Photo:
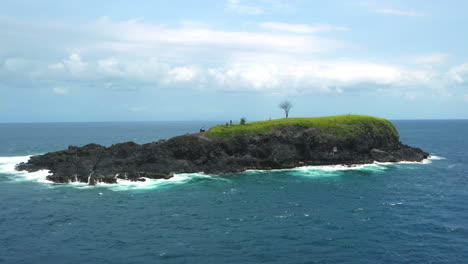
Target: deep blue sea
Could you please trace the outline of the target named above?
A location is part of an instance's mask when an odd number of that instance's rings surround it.
[[[17,173],[13,171],[14,164],[28,159],[28,155],[63,149],[71,145],[82,145],[92,142],[106,145],[126,141],[142,143],[198,131],[201,126],[208,127],[217,122],[151,122],[0,124],[0,263],[254,263],[468,263],[468,121],[393,121],[400,133],[403,142],[423,149],[436,157],[421,164],[379,164],[350,168],[339,166],[315,167],[273,171],[256,171],[220,176],[197,174],[181,174],[168,181],[156,180],[146,182],[96,186],[51,184],[44,181],[44,173]]]

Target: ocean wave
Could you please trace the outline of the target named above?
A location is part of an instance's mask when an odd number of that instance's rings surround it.
[[[243,174],[256,173],[281,172],[286,172],[294,175],[320,177],[334,176],[342,174],[342,172],[355,170],[358,171],[379,172],[384,171],[391,166],[402,164],[430,164],[434,160],[442,160],[447,158],[432,155],[421,162],[416,162],[404,161],[395,163],[389,162],[375,162],[371,164],[343,165],[333,165],[305,166],[288,169],[260,170],[246,170]],[[208,179],[213,179],[227,181],[227,179],[218,176],[201,173],[183,173],[181,174],[176,174],[170,179],[155,179],[145,178],[145,182],[137,182],[120,179],[117,180],[117,184],[98,183],[96,187],[105,187],[115,191],[138,190],[148,190],[156,188],[187,183],[193,180]],[[54,186],[70,186],[82,188],[91,188],[96,186],[90,186],[86,183],[76,182],[68,184],[56,184],[46,179],[46,176],[50,174],[48,170],[44,170],[33,172],[19,171],[15,170],[15,166],[22,162],[27,162],[31,156],[17,156],[13,157],[0,157],[0,174],[6,174],[15,181],[33,181],[43,183],[54,184]]]
[[[294,168],[286,169],[264,170],[249,170],[244,173],[251,173],[255,174],[259,173],[278,172],[285,173],[292,176],[322,178],[329,177],[333,177],[337,176],[342,175],[348,171],[353,171],[376,172],[380,172],[386,170],[387,168],[386,164],[358,164],[354,165],[325,165],[307,166],[303,166]]]
[[[120,179],[117,179],[117,184],[97,183],[96,186],[99,187],[105,187],[110,189],[114,191],[141,190],[147,190],[164,187],[169,187],[175,185],[188,183],[188,182],[199,179],[216,179],[216,176],[213,176],[201,173],[185,173],[183,174],[175,174],[172,178],[168,179],[155,179],[145,178],[144,182],[138,182]],[[95,187],[93,186],[85,185],[88,187]]]
[[[255,173],[280,172],[284,172],[299,176],[314,177],[328,177],[340,175],[344,172],[349,171],[381,172],[382,172],[388,169],[392,166],[405,165],[422,165],[431,164],[433,160],[442,160],[447,158],[431,155],[430,157],[420,162],[409,161],[393,162],[376,162],[368,164],[340,165],[322,165],[304,166],[293,168],[285,169],[263,170],[248,170],[244,173]]]
[[[112,190],[113,191],[145,190],[148,190],[165,187],[169,187],[174,185],[187,183],[193,180],[202,178],[207,179],[213,178],[212,176],[199,173],[192,173],[190,174],[175,174],[173,178],[167,179],[157,179],[145,178],[144,177],[145,181],[133,181],[121,179],[117,179],[117,183],[114,184],[99,182],[95,185],[88,185],[87,183],[79,182],[73,182],[66,184],[53,184],[56,186],[65,187],[70,186],[78,188],[93,188],[100,187]]]
[[[145,181],[141,182],[140,181],[136,182],[122,179],[117,179],[117,184],[97,183],[96,187],[104,187],[115,191],[136,190],[147,190],[162,187],[186,183],[193,180],[208,179],[217,179],[226,181],[226,179],[202,173],[185,173],[181,174],[175,174],[171,179],[155,179],[145,178]],[[45,178],[51,173],[47,170],[41,170],[36,172],[16,171],[15,166],[22,162],[27,162],[31,156],[16,156],[14,157],[0,157],[0,174],[6,174],[11,179],[15,181],[32,181],[50,184],[54,186],[68,186],[80,188],[92,188],[96,186],[90,186],[86,183],[78,182],[73,182],[66,184],[58,184],[48,180]]]
[[[35,172],[17,171],[15,168],[16,165],[22,162],[27,162],[31,156],[18,156],[14,157],[0,157],[0,174],[6,174],[10,176],[16,181],[34,181],[44,183],[53,183],[47,180],[46,176],[50,174],[48,170],[42,170]]]
[[[447,158],[444,157],[432,155],[430,155],[429,160],[444,160]]]

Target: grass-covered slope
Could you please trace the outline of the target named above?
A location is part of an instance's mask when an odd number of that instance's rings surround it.
[[[220,138],[223,137],[228,137],[233,135],[251,133],[255,134],[269,132],[279,127],[291,125],[297,125],[303,127],[312,127],[317,128],[325,132],[334,134],[340,136],[352,136],[363,133],[365,131],[370,131],[376,134],[389,134],[398,137],[398,133],[392,123],[385,119],[377,117],[362,115],[339,115],[337,116],[315,117],[293,118],[287,118],[265,121],[250,122],[243,125],[238,124],[228,125],[220,125],[212,127],[207,133],[208,136]]]

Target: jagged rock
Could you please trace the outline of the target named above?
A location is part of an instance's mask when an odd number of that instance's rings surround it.
[[[116,183],[118,178],[134,181],[142,181],[146,178],[159,179],[169,179],[176,173],[184,173],[203,172],[213,174],[221,174],[245,171],[249,169],[277,169],[311,165],[352,164],[362,164],[375,162],[421,161],[429,156],[419,148],[413,148],[401,143],[397,134],[387,131],[376,133],[371,129],[346,137],[314,128],[291,125],[278,128],[268,133],[241,134],[223,138],[210,137],[205,134],[190,134],[141,145],[133,142],[120,143],[107,147],[95,144],[89,144],[82,147],[71,146],[65,150],[32,157],[28,162],[17,165],[17,170],[35,171],[45,169],[51,171],[47,179],[57,183],[83,182],[93,185],[99,182]]]

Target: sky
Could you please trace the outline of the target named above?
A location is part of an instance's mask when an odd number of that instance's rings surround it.
[[[326,0],[184,0],[96,1],[84,0],[52,1],[3,0],[0,15],[0,122],[188,121],[192,120],[235,121],[244,116],[249,121],[284,117],[277,105],[284,100],[292,101],[291,117],[336,115],[341,114],[366,114],[392,119],[468,119],[468,15],[468,0],[405,0]]]

